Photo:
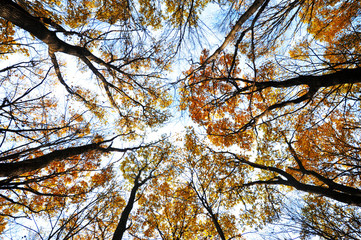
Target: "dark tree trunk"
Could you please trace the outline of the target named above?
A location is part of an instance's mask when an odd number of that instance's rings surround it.
[[[131,191],[131,193],[127,203],[122,213],[116,229],[113,235],[113,236],[112,240],[120,240],[122,239],[124,234],[127,229],[127,224],[129,217],[131,211],[133,207],[136,200],[136,194],[141,184],[136,181]]]
[[[106,151],[106,149],[100,147],[99,143],[94,143],[90,144],[76,147],[71,147],[64,149],[60,150],[56,150],[50,153],[31,159],[16,162],[4,163],[0,163],[0,177],[5,177],[18,176],[25,173],[43,168],[50,164],[51,162],[65,159],[71,157],[86,153],[93,150],[97,150]],[[0,158],[0,161],[5,161],[15,159],[19,157],[21,153],[17,153],[6,156]]]

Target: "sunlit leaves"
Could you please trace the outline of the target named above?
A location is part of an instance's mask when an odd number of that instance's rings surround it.
[[[317,229],[334,238],[342,238],[326,227],[329,219],[337,223],[343,218],[353,221],[346,227],[358,226],[358,214],[352,214],[351,207],[343,208],[333,200],[360,206],[360,113],[360,83],[359,76],[360,36],[359,1],[308,0],[304,1],[133,1],[114,0],[44,1],[4,0],[0,5],[17,13],[10,15],[1,10],[0,56],[12,60],[1,69],[0,134],[1,166],[21,166],[7,173],[3,170],[0,186],[0,231],[6,230],[5,225],[9,219],[32,217],[57,221],[52,230],[56,229],[58,239],[109,239],[118,225],[123,227],[122,234],[142,239],[233,239],[241,239],[249,228],[261,228],[280,219],[284,199],[295,188],[306,193],[300,215],[304,224],[299,236],[307,238],[309,229]],[[178,82],[179,110],[186,112],[197,126],[195,130],[189,128],[179,141],[160,139],[154,131],[170,120],[170,113],[175,110],[166,78],[174,60],[178,60],[188,35],[196,35],[203,24],[202,12],[209,7],[220,10],[214,17],[216,24],[223,25],[222,32],[215,31],[211,25],[207,26],[215,35],[230,31],[216,43],[206,35],[198,35],[199,43],[212,42],[198,56],[192,57]],[[56,157],[36,165],[36,161],[55,155]],[[218,21],[225,8],[228,15]],[[199,51],[198,46],[192,45],[192,53]]]
[[[360,46],[359,41],[359,1],[294,1],[287,4],[277,3],[275,7],[279,12],[273,14],[272,3],[268,3],[263,13],[252,19],[252,24],[248,29],[244,26],[234,47],[227,46],[223,52],[217,52],[210,60],[208,51],[204,50],[200,56],[198,64],[193,64],[188,71],[184,72],[185,79],[181,91],[182,102],[181,109],[188,111],[193,121],[205,128],[208,139],[202,142],[215,152],[210,157],[205,148],[201,149],[191,138],[184,142],[191,153],[202,161],[212,157],[212,162],[200,164],[207,166],[206,172],[200,169],[193,171],[200,175],[198,184],[216,184],[218,177],[207,180],[214,172],[221,173],[220,168],[212,168],[212,163],[217,162],[217,167],[222,166],[229,155],[234,156],[243,168],[237,168],[236,172],[242,175],[233,189],[239,189],[238,198],[245,195],[243,204],[254,201],[260,201],[265,215],[259,215],[260,210],[255,207],[243,214],[244,223],[248,225],[263,225],[275,220],[279,210],[277,191],[286,192],[293,188],[269,188],[265,190],[258,186],[285,185],[310,193],[318,192],[322,195],[341,202],[360,205],[358,180],[359,170],[359,96],[358,91],[360,80],[358,76],[344,76],[333,77],[345,69],[359,69]],[[257,198],[246,191],[254,188],[261,192]],[[218,152],[223,158],[219,163],[214,157]],[[291,45],[280,46],[290,38]],[[212,193],[208,192],[207,198],[212,202]],[[358,198],[353,201],[347,201],[348,196]],[[306,201],[320,201],[309,196]],[[191,160],[192,169],[198,165]],[[337,198],[338,193],[345,197]],[[198,187],[203,191],[208,188]]]
[[[23,31],[29,30],[19,23],[17,28],[9,21],[1,20],[2,27],[1,46],[4,57],[25,53],[12,65],[5,66],[1,70],[2,103],[0,107],[1,143],[1,164],[19,164],[20,168],[30,162],[63,150],[72,152],[77,146],[100,143],[105,139],[114,139],[115,135],[134,140],[152,127],[156,127],[168,119],[169,115],[165,109],[171,104],[171,97],[163,88],[160,79],[163,75],[161,68],[169,68],[169,62],[164,56],[162,47],[144,38],[145,29],[139,28],[137,21],[131,17],[133,7],[123,1],[104,1],[95,3],[91,1],[20,1],[20,6],[13,3],[22,14],[33,17],[33,24],[40,26],[59,43],[74,49],[83,49],[72,59],[66,57],[75,55],[64,50],[65,56],[57,52],[47,53],[47,48],[51,49],[40,35],[31,36]],[[47,161],[34,170],[30,171],[23,170],[20,175],[12,172],[1,181],[3,203],[0,210],[5,213],[1,220],[4,227],[6,219],[21,217],[32,214],[36,217],[48,215],[54,217],[61,213],[68,205],[72,206],[86,204],[94,190],[106,187],[115,176],[112,163],[105,166],[102,161],[107,155],[106,143],[101,149],[93,149]],[[147,155],[157,151],[153,149],[138,154],[147,159],[145,164],[149,169],[138,168],[151,174],[166,157],[166,152],[159,155],[160,159],[149,159]],[[69,222],[64,222],[65,229],[69,231],[78,227],[80,218],[74,216]],[[122,211],[121,201],[108,199],[118,206],[117,214]],[[124,161],[125,165],[134,160],[130,154]],[[132,180],[133,172],[127,172],[124,177]],[[104,198],[99,206],[107,204]],[[117,149],[115,151],[125,152],[127,150]],[[116,221],[115,216],[108,221]],[[100,209],[94,212],[105,213]],[[131,167],[129,171],[138,171]],[[97,58],[98,54],[105,59]],[[91,51],[97,52],[92,56]],[[114,230],[114,224],[110,231]]]
[[[169,22],[173,27],[177,27],[186,24],[190,26],[198,26],[199,15],[205,7],[210,1],[209,0],[203,1],[195,0],[197,1],[185,1],[181,0],[173,1],[158,1],[156,0],[148,1],[140,0],[140,12],[143,15],[141,19],[143,24],[151,26],[157,30],[166,24],[163,24]]]
[[[358,229],[360,228],[360,222],[356,219],[360,218],[359,212],[354,208],[350,206],[339,205],[339,204],[329,202],[319,198],[310,197],[306,201],[306,205],[302,208],[302,212],[301,216],[296,216],[296,219],[301,222],[303,222],[301,231],[302,235],[302,239],[308,239],[310,236],[315,235],[321,236],[325,238],[335,238],[333,239],[341,238],[345,238],[356,239],[360,237],[360,233]]]
[[[208,135],[214,144],[219,145],[231,146],[236,143],[240,144],[246,148],[250,147],[252,137],[249,133],[241,135],[237,133],[238,129],[242,127],[242,125],[249,117],[249,113],[238,107],[245,104],[246,99],[236,94],[239,83],[235,80],[230,80],[227,78],[232,78],[240,73],[238,66],[238,61],[235,62],[231,54],[225,54],[213,64],[207,64],[204,68],[196,69],[193,67],[185,73],[190,78],[182,90],[182,109],[188,109],[193,120],[197,123],[206,127]],[[208,51],[204,50],[200,58],[201,65],[208,55]]]
[[[300,16],[308,26],[307,30],[310,32],[314,39],[324,44],[323,52],[318,52],[319,55],[324,55],[326,60],[337,68],[347,62],[357,62],[360,60],[355,56],[360,50],[360,44],[359,31],[360,27],[359,20],[359,15],[360,1],[348,1],[318,0],[316,1],[305,1],[300,12]],[[314,55],[315,51],[309,55]]]

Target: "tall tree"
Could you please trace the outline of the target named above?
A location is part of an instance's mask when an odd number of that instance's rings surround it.
[[[239,165],[243,178],[238,180],[238,192],[253,186],[273,187],[280,186],[288,186],[287,190],[298,190],[310,194],[306,201],[319,201],[320,196],[327,197],[323,201],[344,203],[350,206],[361,206],[359,142],[359,88],[361,80],[360,56],[360,1],[252,1],[241,16],[218,49],[213,51],[203,50],[198,63],[192,65],[190,69],[184,72],[181,109],[188,110],[193,121],[204,128],[210,143],[203,142],[215,150],[215,154],[223,154],[225,159],[233,159],[234,164]],[[309,224],[310,228],[320,228],[320,225]],[[309,221],[319,213],[306,217]],[[279,190],[285,191],[283,187],[278,187]],[[358,222],[356,217],[354,224]]]
[[[87,239],[121,239],[127,236],[137,239],[244,239],[249,228],[259,229],[269,224],[285,224],[283,217],[297,225],[288,229],[296,230],[301,238],[317,235],[324,238],[357,238],[359,234],[361,197],[360,180],[360,114],[360,1],[310,0],[279,1],[259,0],[225,1],[221,0],[162,1],[84,0],[74,1],[2,0],[0,4],[0,57],[3,64],[0,73],[0,234],[8,234],[7,224],[21,225],[40,238]],[[186,48],[196,39],[204,51],[190,61],[191,65],[179,81],[180,110],[187,110],[194,123],[198,125],[195,130],[187,130],[181,141],[174,141],[174,147],[153,132],[170,118],[171,96],[164,86],[168,83],[165,79],[174,61],[178,61],[185,48],[191,54],[198,51],[197,46]],[[296,191],[305,199],[292,213],[286,200]],[[201,32],[205,29],[221,39],[217,46],[205,45],[216,40]],[[43,229],[36,225],[38,219],[48,221],[50,225]],[[35,227],[23,225],[26,218],[34,218]],[[341,228],[337,224],[345,217],[350,222]],[[216,14],[205,20],[206,9]]]
[[[171,98],[162,87],[162,71],[169,67],[167,55],[162,47],[139,22],[139,17],[133,17],[134,9],[127,1],[104,1],[95,3],[88,1],[7,1],[0,1],[1,49],[1,57],[4,63],[1,73],[1,94],[2,102],[0,107],[1,149],[0,159],[1,179],[0,186],[1,232],[5,229],[8,219],[47,214],[54,216],[70,203],[75,205],[86,204],[93,192],[107,186],[117,173],[112,164],[116,160],[110,161],[106,167],[104,159],[110,157],[110,153],[124,154],[153,144],[143,144],[144,132],[163,123],[169,116],[165,108],[171,103]]]

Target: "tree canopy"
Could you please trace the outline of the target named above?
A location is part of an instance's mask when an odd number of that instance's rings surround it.
[[[265,0],[217,1],[205,0],[177,1],[155,0],[148,1],[102,0],[54,1],[1,0],[0,5],[0,157],[0,236],[4,239],[222,239],[309,239],[316,235],[321,239],[361,239],[361,138],[360,105],[361,69],[361,2],[356,0]]]

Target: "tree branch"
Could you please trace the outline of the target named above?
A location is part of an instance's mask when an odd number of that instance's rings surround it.
[[[228,34],[220,47],[210,56],[205,60],[204,64],[206,64],[210,62],[216,58],[220,52],[222,52],[230,43],[235,37],[235,36],[240,30],[245,22],[263,5],[266,0],[255,0],[253,3],[247,10],[238,20],[235,24],[232,29]]]
[[[227,152],[226,154],[230,154],[241,163],[245,164],[258,169],[269,171],[276,173],[284,178],[278,177],[276,176],[277,180],[272,179],[270,180],[255,182],[248,185],[261,184],[276,184],[281,185],[290,186],[302,191],[310,193],[319,194],[330,198],[338,201],[357,206],[361,206],[361,191],[358,189],[345,186],[335,183],[338,188],[332,188],[326,187],[307,184],[302,183],[290,174],[283,170],[279,168],[260,164],[249,161],[244,158],[239,156],[236,154]],[[332,181],[324,177],[322,177],[324,181]]]
[[[0,163],[0,177],[9,177],[18,176],[22,174],[40,169],[45,167],[51,163],[51,162],[63,160],[71,157],[87,153],[91,151],[108,152],[125,152],[138,149],[146,146],[141,145],[135,147],[123,148],[118,148],[103,146],[102,145],[113,140],[113,139],[107,140],[97,143],[93,143],[85,145],[58,150],[54,150],[53,152],[31,159],[15,162],[4,163]],[[9,159],[16,159],[18,155],[14,154],[13,158],[6,158]]]

